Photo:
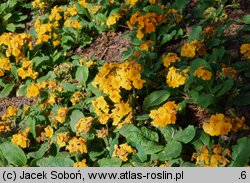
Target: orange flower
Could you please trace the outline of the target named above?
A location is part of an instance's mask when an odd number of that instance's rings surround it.
[[[182,48],[181,51],[181,56],[186,57],[192,58],[195,57],[196,53],[201,56],[205,54],[206,52],[205,46],[203,42],[201,41],[195,40],[190,43],[185,43]]]
[[[186,78],[182,75],[183,74],[178,72],[178,71],[179,70],[174,67],[170,67],[169,70],[169,71],[166,78],[166,82],[170,87],[175,88],[185,84]]]
[[[230,131],[232,129],[232,125],[230,119],[225,117],[223,114],[216,114],[211,116],[210,121],[203,124],[203,128],[205,132],[212,136],[227,135]]]
[[[240,50],[241,54],[242,54],[248,59],[250,59],[250,44],[242,44],[240,48]]]
[[[207,69],[203,69],[207,67],[206,66],[203,66],[199,67],[196,71],[195,69],[194,76],[198,76],[197,77],[202,79],[205,80],[210,80],[212,76],[212,73],[209,71],[205,70]]]
[[[170,101],[166,103],[161,107],[156,110],[151,110],[149,117],[153,119],[152,124],[152,125],[156,127],[161,126],[159,127],[164,127],[169,124],[175,124],[176,120],[176,108],[177,110],[179,106],[173,101]]]
[[[168,53],[163,59],[163,63],[165,67],[169,67],[171,63],[175,63],[177,60],[179,63],[180,59],[177,55],[178,54],[172,53]]]

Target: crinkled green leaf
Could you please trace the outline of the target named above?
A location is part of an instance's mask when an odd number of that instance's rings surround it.
[[[194,138],[195,134],[195,130],[194,126],[190,125],[188,127],[183,130],[182,129],[177,131],[173,139],[174,140],[185,143],[186,144],[190,142]]]
[[[5,142],[1,144],[0,145],[0,150],[1,150],[3,155],[9,163],[10,163],[17,166],[23,166],[27,163],[27,159],[25,154],[23,150],[18,146],[10,142]]]
[[[230,166],[235,167],[243,167],[248,165],[250,158],[250,138],[244,137],[242,138],[240,138],[237,142],[237,144],[232,147],[232,157],[233,161],[230,164]]]
[[[36,162],[37,166],[42,167],[72,167],[74,163],[74,161],[69,158],[64,157],[60,157],[56,156],[56,157],[51,156],[49,157],[45,157],[41,159]]]
[[[171,160],[175,158],[179,157],[182,151],[182,146],[180,142],[174,141],[170,141],[172,142],[168,143],[162,152],[160,152],[158,156],[160,161]]]
[[[10,94],[13,89],[15,85],[14,83],[8,83],[10,84],[5,84],[5,85],[1,92],[0,93],[0,98],[2,98],[6,97]]]
[[[170,94],[167,90],[158,90],[160,91],[155,91],[151,93],[151,94],[146,97],[145,98],[143,102],[142,110],[145,111],[151,107],[156,106],[161,104],[167,100],[169,98]]]
[[[120,167],[122,163],[122,160],[120,158],[114,157],[112,158],[105,158],[98,160],[98,163],[100,167]]]

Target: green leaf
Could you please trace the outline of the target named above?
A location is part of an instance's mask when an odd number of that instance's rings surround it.
[[[119,158],[115,157],[113,158],[105,158],[98,160],[98,163],[100,167],[120,167],[122,164],[122,160]]]
[[[103,14],[103,13],[100,13],[96,14],[97,21],[98,20],[101,22],[106,23],[107,19],[106,15]]]
[[[31,157],[37,159],[42,158],[44,154],[45,154],[49,147],[49,144],[47,143],[43,143],[39,149],[37,151],[28,153],[27,156],[27,157]]]
[[[221,96],[230,90],[234,85],[234,80],[230,78],[231,79],[228,79],[221,84],[216,86],[221,88],[218,90],[220,91],[215,91],[217,97],[220,97]]]
[[[133,125],[124,125],[120,130],[120,134],[122,134],[127,140],[130,143],[138,150],[138,153],[137,154],[142,161],[143,161],[146,159],[146,155],[149,154],[153,154],[162,150],[164,148],[160,145],[159,145],[152,140],[157,140],[158,142],[158,135],[153,132],[149,130],[146,130],[146,127],[141,130],[136,127]]]
[[[9,8],[12,8],[17,4],[18,0],[8,0],[8,2],[7,3]]]
[[[170,94],[167,90],[158,90],[160,91],[155,91],[153,92],[144,99],[143,103],[142,110],[145,111],[151,107],[156,106],[161,104],[167,100],[169,98]]]
[[[197,132],[195,137],[193,141],[192,142],[192,143],[197,151],[201,146],[203,146],[210,147],[211,143],[210,136],[208,134],[201,130],[202,131],[199,131]]]
[[[163,150],[164,148],[165,147],[161,145],[157,145],[155,142],[151,141],[148,141],[144,149],[144,150],[146,154],[150,154],[151,155],[159,152]]]
[[[240,138],[237,142],[237,145],[236,145],[232,147],[232,158],[233,160],[230,165],[232,167],[243,167],[248,165],[250,156],[250,139],[246,137],[242,137],[244,138]]]
[[[159,45],[161,46],[162,45],[168,42],[173,39],[173,38],[176,34],[176,30],[174,30],[169,34],[164,34],[162,39]]]
[[[17,91],[16,92],[16,96],[25,96],[27,92],[27,88],[30,84],[30,82],[25,83],[24,85],[20,85]]]
[[[212,104],[214,104],[216,100],[215,96],[211,95],[203,94],[201,95],[199,95],[195,100],[194,98],[194,102],[201,106],[201,107],[206,108]]]
[[[42,83],[40,82],[46,81],[50,81],[55,79],[56,77],[55,73],[53,71],[49,71],[45,76],[43,76],[38,79],[37,78],[37,82]]]
[[[124,51],[123,51],[122,55],[121,60],[122,61],[128,60],[135,52],[134,49],[128,49]]]
[[[70,126],[72,131],[75,132],[76,132],[75,126],[78,121],[82,118],[84,117],[84,115],[81,111],[77,110],[74,110],[71,115],[70,118]]]
[[[11,23],[9,23],[8,25],[7,23],[6,30],[7,30],[11,32],[15,32],[16,28],[15,24]]]
[[[182,151],[182,146],[180,142],[175,141],[171,141],[171,142],[167,144],[163,151],[159,153],[159,157],[158,155],[160,161],[171,160],[175,158],[179,157]]]
[[[87,90],[92,92],[95,96],[100,97],[98,96],[102,96],[105,94],[101,92],[98,88],[93,86],[92,83],[89,83],[87,87]]]
[[[72,167],[74,163],[74,161],[69,158],[63,157],[57,157],[49,156],[51,157],[46,157],[45,159],[45,157],[37,161],[37,166],[42,167]]]
[[[11,72],[17,81],[19,79],[17,71],[17,67],[16,66],[12,66],[11,68]]]
[[[181,13],[183,10],[189,2],[189,0],[175,0],[172,6],[174,8],[180,11]]]
[[[90,156],[91,161],[95,161],[101,158],[98,158],[103,155],[104,153],[105,155],[105,151],[98,152],[90,151],[92,152],[88,152],[89,158]]]
[[[142,126],[141,131],[143,136],[149,140],[153,141],[158,142],[159,138],[158,134],[157,133],[153,131],[148,129],[149,128],[143,127]]]
[[[65,61],[65,56],[63,52],[58,52],[57,50],[53,53],[52,58],[53,62],[56,63],[61,63]]]
[[[250,15],[248,14],[249,15],[245,15],[243,18],[243,22],[246,24],[250,24]]]
[[[0,98],[3,98],[8,96],[14,87],[16,85],[13,83],[8,83],[10,84],[6,84],[3,89],[0,93]]]
[[[75,92],[77,88],[76,85],[68,82],[63,82],[61,83],[63,87],[63,92]]]
[[[163,14],[164,13],[160,5],[156,4],[152,4],[152,5],[147,6],[143,8],[143,11],[148,12],[153,12],[159,14]]]
[[[211,61],[215,62],[219,60],[221,60],[225,53],[226,52],[224,47],[222,46],[218,48],[214,48],[212,54],[209,59]]]
[[[28,117],[26,121],[25,122],[28,128],[29,126],[30,130],[30,131],[34,138],[36,138],[36,120],[32,117]]]
[[[110,143],[109,150],[109,154],[112,158],[112,155],[114,151],[114,146],[117,144],[119,144],[119,138],[120,134],[118,133],[117,133],[114,135],[116,136],[111,139],[110,137],[110,140],[109,145]]]
[[[33,63],[35,68],[39,67],[40,66],[50,60],[50,57],[49,56],[37,57],[39,56],[35,57],[32,59],[32,63]]]
[[[89,71],[87,66],[85,65],[82,66],[77,68],[76,74],[76,78],[74,78],[78,81],[86,88],[86,82],[88,78],[89,74]]]
[[[3,21],[5,21],[5,22],[13,15],[11,13],[7,13],[7,14],[3,16]]]
[[[238,106],[240,106],[249,105],[250,103],[250,99],[249,101],[250,96],[250,92],[245,92],[247,93],[239,93],[241,94],[231,100],[230,102]]]
[[[199,40],[201,40],[202,27],[200,26],[195,26],[197,27],[192,27],[192,31],[191,32],[188,36],[189,41],[192,41],[196,39]]]
[[[186,144],[190,142],[194,138],[195,134],[195,130],[194,126],[190,125],[188,127],[183,130],[182,129],[177,131],[173,139],[174,140],[185,143]]]
[[[6,167],[8,164],[8,162],[5,158],[1,150],[0,151],[0,167]]]
[[[26,164],[27,163],[27,159],[23,150],[18,146],[10,142],[5,142],[1,144],[0,145],[0,150],[1,150],[3,155],[9,163],[10,163],[17,166],[22,166]]]
[[[135,120],[138,121],[144,121],[149,119],[149,115],[147,114],[142,114],[144,115],[139,115],[135,116]]]
[[[165,139],[169,144],[171,140],[172,141],[174,136],[176,132],[176,130],[173,126],[169,125],[165,126],[167,127],[161,128],[162,127],[159,128]]]

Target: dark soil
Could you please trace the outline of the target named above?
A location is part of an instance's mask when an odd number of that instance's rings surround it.
[[[89,59],[101,59],[107,62],[120,62],[121,60],[123,50],[124,51],[131,46],[130,38],[125,38],[121,32],[118,33],[114,32],[106,32],[108,33],[103,33],[87,48],[83,50],[81,54],[83,55],[87,55]]]

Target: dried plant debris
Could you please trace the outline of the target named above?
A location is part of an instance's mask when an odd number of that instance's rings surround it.
[[[89,47],[84,50],[83,50],[82,54],[87,55],[92,59],[102,59],[107,62],[112,62],[116,61],[120,62],[121,60],[123,50],[124,51],[129,47],[131,46],[130,38],[124,37],[122,33],[121,32],[117,33],[113,32],[109,32],[105,33],[102,33]]]
[[[29,106],[34,104],[35,102],[35,100],[33,99],[29,99],[25,97],[13,97],[11,98],[8,97],[0,99],[0,116],[1,116],[5,113],[6,109],[10,106],[13,106],[17,108],[22,108],[26,105],[30,105]]]

